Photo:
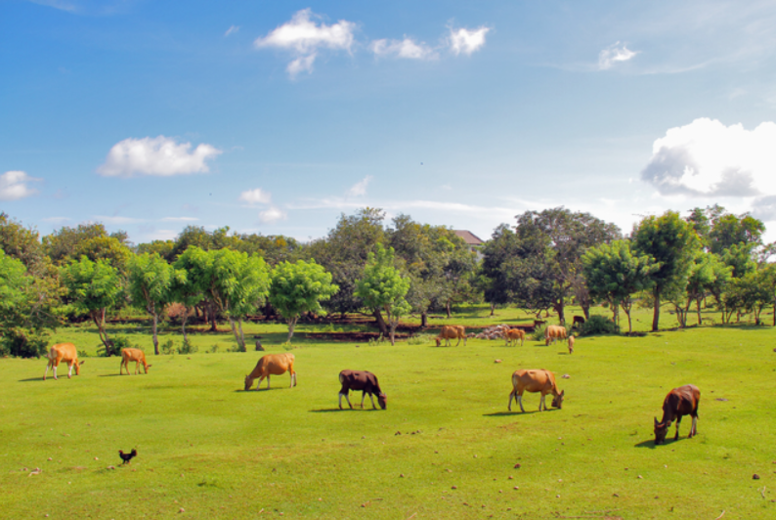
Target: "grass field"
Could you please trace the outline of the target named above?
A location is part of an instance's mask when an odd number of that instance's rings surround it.
[[[88,357],[79,377],[42,381],[45,360],[0,359],[0,518],[255,518],[281,515],[292,518],[527,518],[719,519],[776,519],[776,361],[774,328],[766,327],[703,327],[631,337],[579,338],[573,356],[561,344],[548,347],[531,340],[518,348],[484,340],[470,340],[467,346],[436,348],[429,344],[318,343],[301,337],[294,342],[299,385],[289,390],[289,376],[273,376],[271,391],[243,392],[243,380],[261,354],[223,352],[232,343],[228,334],[192,336],[200,351],[192,355],[148,356],[153,366],[147,375],[118,377],[119,359]],[[682,422],[680,441],[654,447],[652,425],[670,388],[692,382],[702,390],[697,438],[687,440],[690,418]],[[555,372],[566,397],[562,410],[537,413],[539,395],[525,394],[526,413],[506,411],[512,371],[518,368],[546,368]],[[337,409],[338,372],[345,368],[372,370],[389,398],[387,411],[372,411],[368,397],[365,411]],[[269,352],[283,352],[284,326],[260,324],[249,332],[260,333]],[[73,340],[92,348],[97,338],[87,326],[60,330],[57,341]],[[121,331],[150,351],[148,335],[133,325]],[[130,466],[121,466],[117,450],[140,452]],[[205,353],[213,343],[224,346],[216,353]]]

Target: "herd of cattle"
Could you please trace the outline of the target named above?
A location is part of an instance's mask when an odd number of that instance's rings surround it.
[[[654,420],[655,445],[662,444],[672,423],[676,420],[676,441],[679,437],[679,425],[683,416],[688,415],[693,418],[689,438],[696,435],[700,390],[692,384],[670,390],[664,400],[662,421]],[[552,407],[561,409],[565,391],[559,391],[553,372],[545,369],[522,369],[514,372],[511,379],[513,388],[509,395],[508,408],[510,412],[513,398],[524,413],[522,398],[524,391],[541,394],[539,411],[546,410],[545,395],[552,394]],[[375,410],[374,396],[377,396],[379,407],[386,409],[387,397],[380,387],[376,375],[367,371],[342,370],[339,375],[341,386],[339,393],[339,408],[342,409],[342,396],[346,399],[349,406],[353,408],[349,398],[349,391],[362,391],[361,409],[367,394],[369,397]],[[270,389],[270,375],[290,374],[290,389],[298,383],[294,368],[295,356],[290,353],[277,354],[268,354],[260,358],[255,368],[244,378],[244,390],[249,391],[257,378],[256,391],[265,378]],[[73,367],[79,376],[83,361],[79,362],[77,349],[73,343],[60,343],[52,346],[47,354],[48,362],[43,380],[47,377],[49,369],[53,367],[54,379],[57,379],[57,369],[61,361],[67,363],[69,368],[68,378],[72,377]],[[129,376],[129,363],[135,361],[135,376],[141,363],[147,375],[149,367],[142,349],[124,348],[121,352],[120,376],[125,368]],[[466,334],[463,326],[444,326],[435,341],[439,347],[443,338],[449,347],[451,339],[458,339],[457,347],[462,338],[466,346]],[[558,340],[566,339],[566,329],[562,326],[547,326],[545,330],[545,345]],[[516,327],[503,331],[507,343],[525,340],[525,331]],[[569,353],[573,352],[574,336],[568,335]]]

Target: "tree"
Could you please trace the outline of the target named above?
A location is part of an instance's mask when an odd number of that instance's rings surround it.
[[[652,216],[644,218],[634,230],[633,234],[634,248],[638,253],[651,257],[659,265],[659,269],[652,273],[654,307],[652,328],[653,332],[658,330],[662,294],[684,290],[693,265],[693,261],[700,248],[700,241],[691,224],[679,218],[678,212],[669,211],[658,217]]]
[[[65,265],[73,260],[77,260],[84,256],[93,261],[104,260],[114,267],[123,272],[127,261],[132,254],[127,244],[127,234],[121,231],[109,235],[101,223],[81,224],[76,228],[64,227],[48,236],[43,237],[43,247],[45,252],[56,266]]]
[[[293,263],[283,261],[272,270],[269,294],[269,300],[272,305],[287,321],[289,328],[287,341],[291,341],[295,326],[301,314],[305,312],[321,313],[325,312],[320,303],[328,299],[337,292],[338,287],[331,283],[332,275],[326,272],[324,268],[313,261],[308,263],[301,260]]]
[[[540,278],[552,278],[554,287],[554,299],[553,306],[558,314],[560,323],[565,324],[565,308],[567,297],[575,286],[579,292],[580,281],[577,276],[581,268],[581,258],[587,248],[603,243],[608,243],[620,237],[620,232],[616,225],[605,222],[587,213],[578,212],[574,213],[562,207],[558,207],[540,212],[529,211],[517,216],[516,234],[520,240],[543,240],[545,251],[536,255],[536,259],[545,269],[545,275]],[[589,318],[589,309],[583,303],[583,310]]]
[[[206,298],[204,284],[206,280],[202,277],[206,271],[207,255],[199,255],[200,248],[191,248],[180,255],[173,265],[174,273],[170,286],[170,297],[171,301],[179,303],[185,307],[186,311],[181,314],[181,328],[184,342],[187,342],[186,324],[188,317],[188,309],[194,307]],[[200,266],[198,261],[202,263]]]
[[[159,356],[157,328],[160,315],[163,311],[165,306],[171,301],[171,289],[175,274],[175,269],[156,253],[152,254],[146,254],[136,255],[129,259],[127,276],[129,293],[133,304],[141,308],[150,314],[153,320],[152,327],[152,335],[155,354]]]
[[[15,258],[21,261],[32,274],[40,275],[44,264],[45,255],[41,244],[39,240],[39,235],[37,231],[23,227],[22,224],[13,220],[4,212],[0,212],[0,248],[10,257]]]
[[[378,242],[377,247],[377,253],[369,253],[363,276],[356,284],[356,292],[366,306],[376,312],[384,311],[388,322],[391,344],[395,345],[395,330],[398,325],[400,317],[410,312],[411,309],[405,298],[410,286],[410,278],[402,277],[395,265],[395,254],[392,248],[386,249]]]
[[[61,280],[68,291],[68,296],[77,310],[88,314],[97,327],[99,336],[104,346],[106,357],[116,354],[113,344],[108,337],[105,327],[105,317],[107,310],[113,307],[118,303],[122,290],[121,279],[117,269],[109,265],[107,261],[101,260],[93,261],[83,255],[78,261],[72,260],[60,269]]]
[[[612,306],[616,322],[619,322],[617,310],[620,305],[628,317],[629,334],[632,332],[631,310],[632,304],[632,295],[648,289],[653,283],[650,277],[659,267],[648,256],[635,254],[632,250],[630,241],[618,240],[608,244],[602,244],[588,249],[582,258],[583,271],[588,289],[592,298],[598,301],[605,300]]]

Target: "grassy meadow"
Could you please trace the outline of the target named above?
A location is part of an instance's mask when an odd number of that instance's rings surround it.
[[[473,518],[776,519],[776,341],[773,327],[705,327],[661,332],[640,337],[606,336],[578,339],[573,356],[563,346],[527,341],[524,346],[507,347],[500,341],[469,339],[467,346],[436,348],[431,340],[390,343],[330,342],[305,338],[307,332],[349,330],[347,326],[301,326],[293,344],[299,385],[289,390],[289,375],[273,376],[271,390],[243,392],[243,379],[262,354],[226,352],[233,343],[230,332],[192,334],[198,353],[154,356],[146,324],[114,325],[114,331],[143,346],[153,366],[147,375],[119,376],[119,358],[86,357],[81,376],[68,380],[62,365],[59,380],[42,381],[46,360],[0,359],[0,518],[258,518],[262,517],[406,519]],[[662,400],[671,387],[693,382],[701,391],[697,438],[687,440],[691,419],[683,419],[679,439],[658,447],[653,444],[653,415],[660,419]],[[538,413],[538,394],[524,395],[526,413],[506,411],[512,373],[517,368],[548,368],[566,393],[563,409]],[[368,397],[363,411],[337,409],[338,372],[344,368],[372,370],[388,396],[388,409],[373,411]],[[483,309],[469,309],[449,321],[473,326],[527,319],[502,308],[493,318]],[[259,334],[268,352],[285,352],[285,326],[264,323],[247,327],[249,336]],[[97,342],[93,328],[86,324],[57,331],[55,341],[73,341],[93,356]],[[131,465],[122,466],[117,451],[139,450]],[[636,325],[645,331],[651,316],[643,310]],[[161,339],[180,338],[172,328]],[[660,326],[670,327],[671,316],[666,313]]]

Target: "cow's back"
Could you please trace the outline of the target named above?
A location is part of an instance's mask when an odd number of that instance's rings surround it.
[[[269,354],[263,357],[260,362],[266,359],[266,362],[264,366],[264,373],[275,375],[279,375],[284,373],[293,367],[295,356],[290,353],[284,353],[280,354]]]
[[[540,392],[544,390],[551,390],[554,386],[554,378],[551,372],[543,369],[522,369],[516,371],[513,375],[513,385],[515,389],[519,391]]]
[[[51,347],[48,355],[48,359],[51,360],[59,359],[61,361],[70,362],[77,359],[77,350],[74,344],[70,343],[59,343],[61,344],[56,344]]]
[[[128,362],[131,361],[145,362],[145,354],[142,350],[135,348],[123,348],[121,351],[122,358]]]

